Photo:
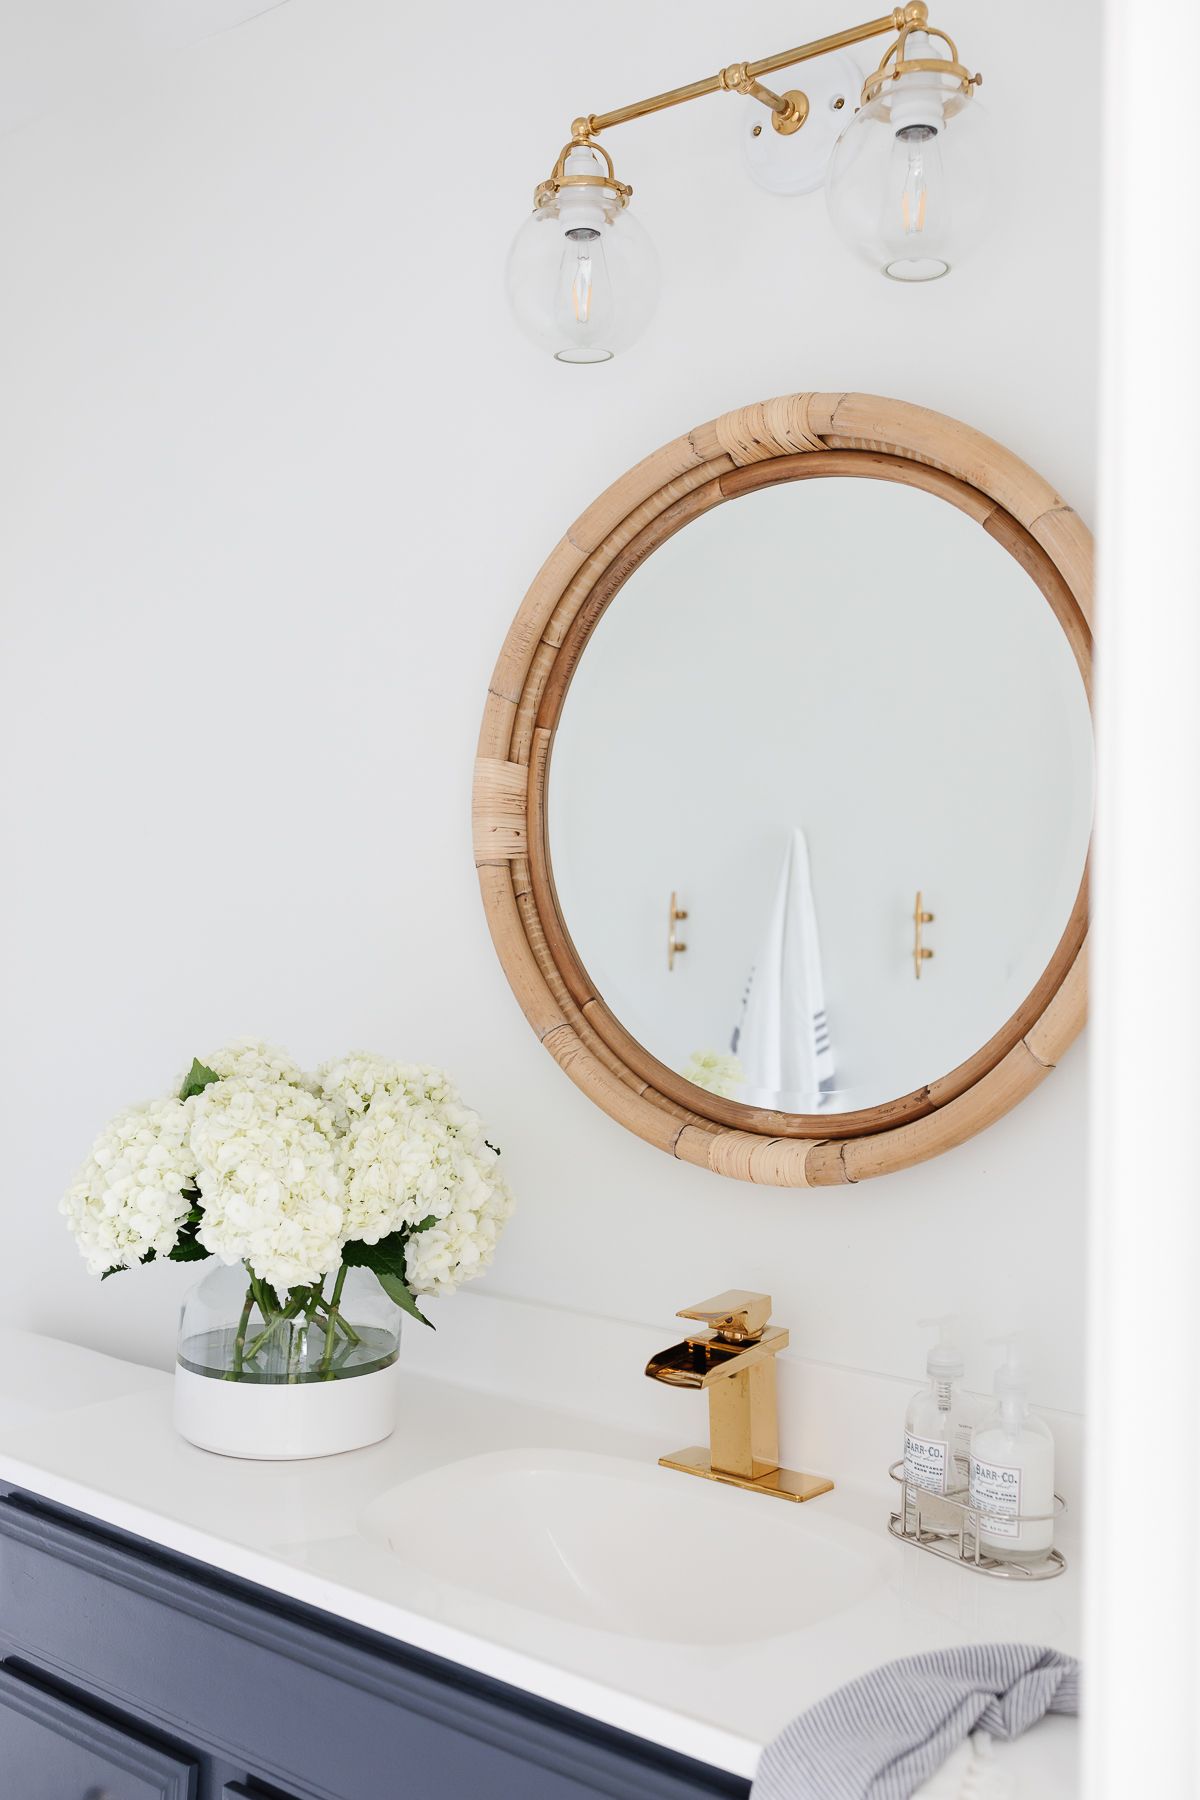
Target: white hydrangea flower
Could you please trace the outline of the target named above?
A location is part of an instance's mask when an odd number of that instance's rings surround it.
[[[465,1204],[456,1205],[447,1216],[411,1237],[406,1246],[406,1272],[409,1286],[415,1294],[450,1295],[463,1283],[483,1273],[492,1260],[499,1234],[514,1208],[513,1197],[504,1178],[494,1171],[478,1168],[472,1191],[474,1209]]]
[[[322,1090],[347,1111],[343,1156],[346,1238],[373,1244],[399,1230],[411,1231],[429,1218],[435,1222],[408,1239],[405,1264],[410,1284],[416,1292],[447,1293],[488,1266],[500,1228],[512,1209],[512,1196],[497,1169],[495,1153],[486,1146],[481,1118],[464,1104],[448,1076],[440,1070],[359,1054],[323,1068],[319,1073]]]
[[[256,1079],[268,1083],[285,1083],[312,1091],[313,1084],[286,1050],[257,1039],[244,1037],[198,1060],[222,1078]],[[175,1090],[182,1085],[182,1077]]]
[[[349,1120],[367,1112],[374,1102],[399,1095],[412,1103],[441,1107],[461,1107],[460,1096],[447,1074],[437,1068],[400,1062],[367,1052],[352,1052],[345,1057],[325,1064],[317,1071],[317,1089],[337,1107],[343,1129]]]
[[[181,1190],[191,1185],[196,1163],[188,1142],[190,1115],[187,1106],[173,1098],[137,1105],[116,1116],[98,1137],[80,1174],[60,1203],[92,1275],[101,1275],[110,1268],[135,1265],[153,1249],[156,1256],[168,1255],[190,1207]]]
[[[398,1229],[415,1226],[430,1215],[441,1220],[455,1207],[464,1193],[473,1193],[481,1180],[477,1161],[483,1146],[479,1117],[459,1103],[442,1107],[410,1101],[402,1091],[378,1094],[367,1112],[350,1118],[342,1150],[347,1209],[346,1236],[372,1243]]]
[[[739,1058],[731,1053],[721,1053],[714,1050],[694,1051],[688,1063],[681,1072],[690,1083],[722,1097],[735,1098],[745,1079],[743,1066]]]
[[[244,1260],[255,1274],[279,1291],[314,1283],[339,1265],[344,1238],[342,1191],[333,1107],[311,1093],[282,1081],[268,1082],[253,1076],[235,1076],[211,1085],[187,1104],[194,1110],[191,1137],[204,1217],[196,1235],[203,1246],[227,1264]]]
[[[342,1130],[349,1120],[368,1111],[373,1101],[391,1091],[394,1083],[391,1073],[400,1066],[385,1058],[366,1052],[351,1052],[345,1057],[323,1064],[316,1073],[317,1090],[335,1107]]]
[[[350,1119],[342,1150],[342,1167],[345,1195],[345,1229],[347,1238],[373,1244],[397,1230],[417,1225],[432,1212],[448,1212],[450,1203],[444,1195],[445,1180],[436,1171],[436,1148],[427,1138],[411,1133],[407,1109],[394,1107],[385,1096],[374,1103],[369,1112]]]

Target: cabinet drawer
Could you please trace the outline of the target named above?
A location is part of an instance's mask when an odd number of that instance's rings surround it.
[[[25,1800],[195,1800],[197,1769],[37,1685],[9,1667],[0,1666],[0,1768],[3,1772],[5,1794]]]

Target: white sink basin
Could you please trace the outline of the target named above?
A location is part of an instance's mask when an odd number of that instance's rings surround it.
[[[881,1550],[867,1532],[821,1511],[822,1498],[798,1505],[623,1459],[566,1451],[505,1451],[468,1458],[406,1481],[373,1501],[358,1520],[360,1533],[436,1584],[579,1626],[629,1637],[700,1644],[748,1643],[802,1628],[856,1604],[884,1578]]]

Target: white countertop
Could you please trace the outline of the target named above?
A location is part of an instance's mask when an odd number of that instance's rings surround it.
[[[398,1430],[385,1444],[321,1461],[253,1464],[210,1455],[181,1440],[172,1428],[170,1375],[28,1333],[0,1331],[0,1478],[164,1547],[692,1757],[748,1778],[763,1747],[794,1715],[847,1680],[896,1657],[958,1643],[999,1639],[1036,1642],[1079,1654],[1078,1575],[1023,1588],[973,1575],[897,1543],[886,1534],[887,1485],[841,1483],[832,1494],[786,1511],[800,1532],[810,1508],[821,1507],[876,1537],[882,1579],[864,1599],[808,1628],[752,1642],[674,1644],[610,1636],[509,1607],[414,1609],[401,1562],[354,1530],[364,1506],[399,1482],[468,1456],[506,1449],[593,1451],[653,1466],[663,1445],[657,1438],[405,1370]],[[1077,1793],[1075,1721],[1050,1717],[1014,1745],[1000,1747],[1018,1800],[1066,1800]],[[745,1509],[770,1503],[755,1496],[738,1497]]]

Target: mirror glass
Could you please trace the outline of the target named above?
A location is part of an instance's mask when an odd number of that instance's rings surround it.
[[[572,680],[554,742],[548,785],[548,845],[561,914],[590,981],[623,1028],[669,1069],[728,1099],[797,1115],[854,1111],[902,1098],[964,1063],[1006,1024],[1041,978],[1069,921],[1085,867],[1092,817],[1092,730],[1084,686],[1063,630],[1038,586],[1004,547],[955,506],[924,490],[877,479],[831,475],[761,489],[713,508],[664,543],[628,578],[594,631]],[[919,929],[928,957],[917,958],[915,910],[933,914]],[[670,931],[685,947],[668,960]]]

